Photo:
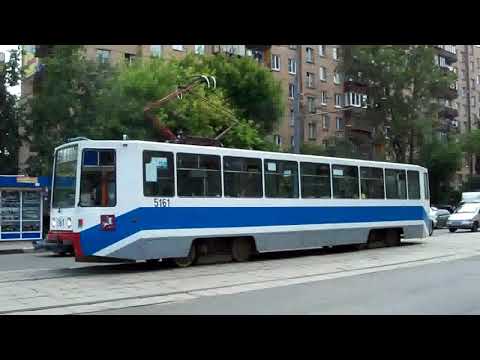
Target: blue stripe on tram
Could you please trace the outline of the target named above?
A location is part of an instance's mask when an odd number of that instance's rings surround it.
[[[351,223],[391,221],[409,221],[422,220],[427,221],[428,217],[422,206],[377,206],[373,207],[359,206],[352,207],[346,206],[344,207],[179,207],[139,208],[117,217],[115,231],[101,231],[99,225],[86,230],[81,233],[81,245],[86,255],[92,254],[131,235],[143,230],[198,228],[242,227],[259,226],[274,226]]]

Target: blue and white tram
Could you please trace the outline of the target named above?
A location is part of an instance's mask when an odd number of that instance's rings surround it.
[[[399,244],[401,236],[405,239],[427,237],[430,231],[428,174],[427,169],[414,165],[303,155],[140,141],[107,141],[81,140],[59,146],[55,151],[51,215],[50,239],[73,244],[77,261],[108,260],[140,260],[173,259],[180,267],[192,264],[201,252],[228,250],[236,261],[247,260],[252,252],[269,252],[351,244],[362,247],[377,241],[384,241],[391,245]]]

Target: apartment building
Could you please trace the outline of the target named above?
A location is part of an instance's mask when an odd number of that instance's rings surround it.
[[[457,87],[458,93],[458,97],[455,101],[454,107],[458,112],[455,125],[457,126],[459,134],[465,134],[480,127],[480,45],[456,45],[456,51],[458,59],[456,66],[456,71],[458,75]],[[457,172],[454,184],[456,187],[460,187],[462,183],[468,180],[470,176],[480,174],[480,159],[465,154],[460,171]]]

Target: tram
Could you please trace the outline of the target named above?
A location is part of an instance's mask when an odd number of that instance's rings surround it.
[[[229,252],[235,261],[246,261],[255,253],[318,248],[351,244],[361,248],[382,240],[386,245],[398,245],[402,239],[428,237],[432,224],[428,216],[430,203],[427,169],[416,165],[215,147],[130,140],[90,140],[86,139],[63,144],[55,149],[49,239],[73,245],[77,261],[144,261],[169,260],[183,267],[194,264],[199,255],[215,252]]]

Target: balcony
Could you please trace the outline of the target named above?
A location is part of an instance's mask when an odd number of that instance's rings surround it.
[[[443,104],[440,111],[439,112],[439,116],[445,118],[449,119],[453,119],[459,116],[459,113],[457,109],[456,109],[452,106],[447,104]]]
[[[345,93],[349,92],[362,93],[366,93],[368,86],[366,82],[367,81],[360,78],[361,79],[355,79],[349,78],[351,79],[345,79],[344,84],[344,91]]]
[[[434,45],[435,47],[438,51],[438,55],[439,55],[446,58],[448,62],[452,63],[457,62],[458,57],[457,56],[456,49],[455,45]]]

